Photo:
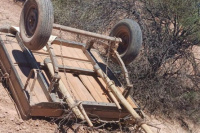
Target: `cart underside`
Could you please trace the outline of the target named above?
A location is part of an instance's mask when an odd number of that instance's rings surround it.
[[[37,51],[30,51],[25,48],[18,35],[14,36],[10,34],[0,33],[0,61],[1,75],[3,78],[4,83],[9,88],[23,119],[26,119],[32,116],[59,117],[65,114],[66,110],[71,109],[62,99],[66,99],[56,89],[50,90],[50,87],[53,79],[44,61],[51,62],[51,58],[48,52],[44,49]],[[56,39],[51,47],[54,53],[54,58],[59,69],[59,76],[72,97],[77,103],[81,102],[87,114],[90,118],[95,117],[105,120],[118,120],[119,118],[123,118],[130,114],[128,112],[121,104],[122,109],[120,112],[108,93],[108,90],[105,83],[102,78],[98,76],[94,70],[91,60],[91,56],[94,59],[105,73],[106,64],[96,50],[91,50],[88,55],[84,49],[85,45],[80,43],[76,43],[65,40]],[[107,74],[110,79],[113,80],[117,88],[123,93],[124,88],[111,71],[109,70]],[[130,96],[127,99],[128,101],[134,109],[139,111],[138,107]]]

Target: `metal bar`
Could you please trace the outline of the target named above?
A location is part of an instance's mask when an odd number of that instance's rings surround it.
[[[62,45],[70,47],[80,48],[85,47],[85,44],[83,43],[72,41],[62,39],[58,38],[56,38],[53,42],[50,43],[55,44],[56,44],[60,45],[62,42]]]
[[[30,89],[30,92],[32,92],[37,78],[38,72],[37,71],[39,70],[33,69],[32,69],[29,74],[25,85],[24,88],[25,91],[29,83],[30,79],[34,72],[34,79]]]
[[[63,66],[59,65],[58,68],[59,66],[59,71],[64,71],[76,74],[89,75],[93,76],[97,76],[96,72],[94,70],[79,68],[75,67]]]
[[[61,77],[57,74],[59,73],[55,73],[51,81],[48,89],[50,93],[54,90],[52,89],[57,90],[58,86],[58,83]]]
[[[123,41],[119,38],[112,37],[108,36],[95,33],[87,31],[81,30],[74,28],[69,27],[57,24],[53,24],[53,28],[59,30],[61,30],[69,32],[78,34],[87,36],[95,38],[104,40],[109,41],[117,42],[118,43]]]
[[[0,27],[0,32],[9,33],[14,34],[12,35],[16,35],[17,31],[16,28],[18,27],[8,26],[2,26],[4,27]]]

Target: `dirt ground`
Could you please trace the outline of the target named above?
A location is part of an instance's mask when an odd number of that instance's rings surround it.
[[[59,132],[55,129],[59,126],[55,124],[46,120],[42,120],[32,119],[25,121],[22,120],[18,114],[17,109],[11,97],[10,96],[8,91],[0,84],[0,133],[11,133],[16,132],[23,133],[27,133],[31,132],[36,133],[44,133],[49,132],[47,133],[52,133]],[[150,121],[151,125],[153,125],[152,130],[156,133],[158,132],[163,133],[200,133],[200,127],[196,125],[191,122],[187,122],[186,126],[184,126],[185,122],[178,122],[165,119],[161,119],[160,117],[156,116],[149,116],[147,117]],[[21,3],[14,3],[13,0],[0,0],[0,26],[11,25],[17,26],[19,25],[19,21],[21,9],[22,6]]]

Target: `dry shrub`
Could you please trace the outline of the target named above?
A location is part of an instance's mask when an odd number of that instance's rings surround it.
[[[103,1],[99,0],[53,0],[55,11],[55,21],[58,23],[86,30],[100,32],[106,32],[119,20],[125,18],[130,18],[136,20],[140,25],[143,32],[143,47],[140,54],[133,63],[128,66],[127,67],[130,73],[131,79],[134,86],[133,91],[133,97],[140,105],[144,109],[153,114],[157,114],[159,113],[170,117],[177,116],[175,117],[183,116],[200,123],[200,110],[199,67],[199,63],[192,51],[193,46],[198,45],[200,40],[196,37],[200,34],[198,30],[199,25],[198,8],[196,7],[197,1],[195,0],[180,0],[176,1],[172,0],[164,1],[166,0],[107,0]],[[120,75],[119,70],[115,64],[115,69],[116,75]]]

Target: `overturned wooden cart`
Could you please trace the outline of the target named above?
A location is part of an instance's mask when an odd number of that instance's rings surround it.
[[[130,123],[138,124],[146,133],[151,133],[150,129],[142,120],[142,113],[140,109],[129,94],[133,86],[130,82],[128,73],[125,64],[129,64],[138,54],[142,41],[142,37],[140,27],[135,21],[128,19],[120,21],[112,30],[110,36],[106,36],[56,24],[53,24],[53,14],[51,2],[47,0],[27,0],[24,5],[21,16],[20,28],[14,27],[4,27],[0,28],[0,71],[2,83],[9,89],[18,107],[20,113],[23,119],[27,119],[33,116],[58,117],[65,115],[67,110],[72,110],[76,117],[87,122],[89,126],[93,126],[92,118],[97,118],[101,120],[113,121],[121,119],[125,120]],[[101,57],[97,51],[92,48],[95,43],[102,45],[106,48],[107,56],[120,65],[127,85],[124,87],[108,67],[107,64]],[[89,37],[86,43],[82,43],[68,40],[51,35],[52,28],[59,30]]]

